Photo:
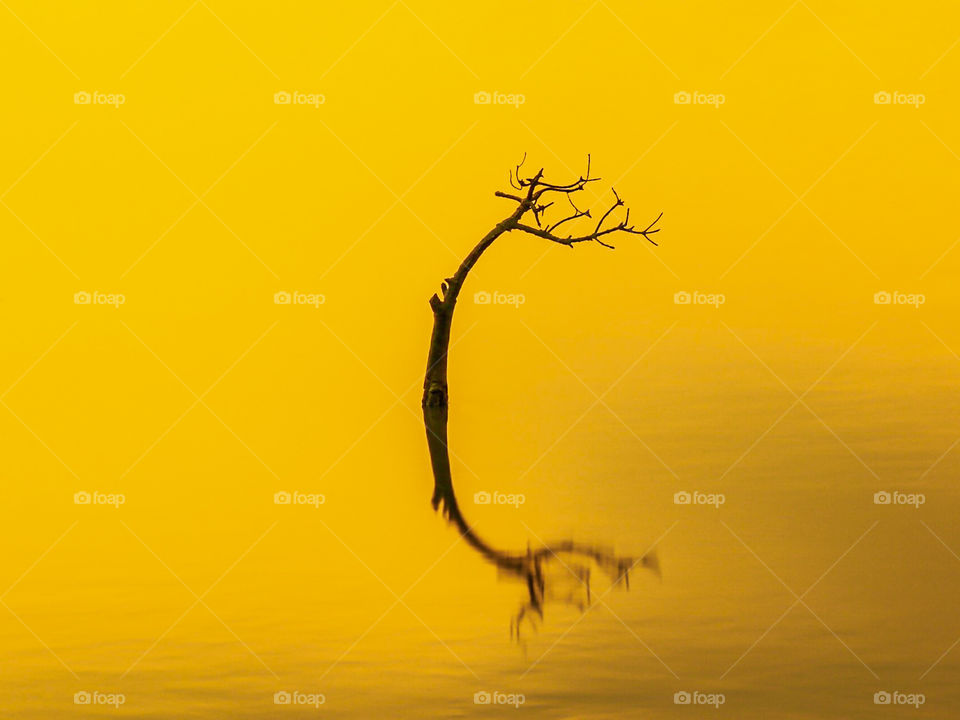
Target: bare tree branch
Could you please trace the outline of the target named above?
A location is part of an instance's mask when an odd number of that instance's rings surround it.
[[[447,360],[453,315],[459,294],[470,272],[485,251],[504,233],[517,230],[569,247],[582,242],[594,242],[612,249],[607,240],[617,233],[640,235],[656,246],[651,236],[660,231],[656,226],[663,213],[642,230],[630,224],[629,208],[625,210],[622,220],[616,221],[613,214],[626,204],[613,189],[614,200],[590,231],[588,227],[579,235],[558,235],[560,226],[572,227],[584,218],[593,219],[589,209],[580,209],[571,197],[599,178],[591,177],[591,160],[588,154],[586,173],[568,184],[545,182],[542,168],[532,175],[523,175],[526,154],[509,173],[510,186],[515,192],[496,191],[494,196],[515,202],[513,212],[490,229],[464,259],[455,273],[441,282],[441,294],[429,298],[434,318],[422,399],[424,419],[435,484],[432,504],[454,523],[467,542],[497,567],[524,581],[529,595],[510,625],[519,640],[521,623],[543,617],[543,607],[547,597],[547,565],[556,560],[578,580],[578,589],[585,589],[587,605],[590,601],[590,565],[595,565],[610,576],[613,583],[629,585],[629,571],[638,565],[660,573],[654,552],[636,560],[590,546],[567,541],[518,552],[503,551],[482,539],[469,524],[460,510],[454,490],[447,438],[448,407]],[[564,194],[572,211],[552,222],[547,222],[546,215],[555,202],[540,202],[547,193]],[[533,213],[534,225],[521,222],[527,213]],[[584,608],[574,592],[567,600]],[[567,555],[568,561],[560,561],[557,553]]]
[[[653,245],[658,244],[650,237],[660,231],[656,226],[663,213],[645,228],[639,229],[630,223],[630,211],[626,209],[623,220],[607,226],[607,221],[618,208],[625,207],[625,202],[613,188],[614,201],[603,214],[592,232],[576,235],[559,236],[555,231],[562,225],[584,217],[593,218],[589,210],[580,210],[572,200],[572,195],[585,189],[587,183],[598,182],[600,178],[590,176],[591,160],[588,154],[586,174],[569,183],[563,184],[551,183],[543,179],[544,172],[542,168],[532,176],[525,177],[521,174],[526,155],[510,174],[511,187],[518,190],[526,189],[525,196],[496,190],[495,196],[516,202],[522,211],[517,219],[512,222],[508,230],[519,230],[568,247],[578,243],[593,241],[610,249],[614,249],[613,245],[600,238],[619,232],[640,235]],[[545,213],[554,203],[541,203],[540,199],[547,193],[565,194],[574,212],[545,226]],[[520,218],[529,211],[533,213],[536,227],[520,222]]]
[[[424,385],[423,404],[447,404],[447,371],[446,355],[453,310],[461,289],[469,273],[481,256],[500,235],[515,230],[536,236],[567,247],[592,241],[613,250],[612,237],[619,233],[642,236],[653,245],[658,245],[652,237],[661,230],[657,227],[662,212],[643,229],[630,223],[630,211],[623,199],[613,190],[614,202],[606,209],[592,228],[586,227],[578,234],[558,234],[560,228],[573,230],[585,218],[594,219],[590,209],[582,209],[572,200],[575,194],[584,190],[589,183],[601,181],[599,177],[593,177],[591,158],[588,154],[585,174],[568,183],[556,183],[545,180],[543,167],[531,175],[522,170],[527,159],[525,154],[519,163],[509,171],[510,187],[517,192],[496,190],[494,196],[514,202],[515,206],[512,213],[488,232],[465,258],[455,273],[444,281],[440,295],[431,296],[430,304],[435,314],[434,336]],[[553,221],[546,218],[553,211],[554,202],[540,202],[547,192],[566,196],[572,212]],[[614,212],[624,207],[623,219],[616,221]],[[533,214],[533,224],[523,223],[523,217]]]

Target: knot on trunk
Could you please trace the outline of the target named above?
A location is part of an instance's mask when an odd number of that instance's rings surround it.
[[[432,381],[424,387],[424,391],[422,399],[422,406],[438,408],[443,407],[447,407],[448,401],[447,385]]]

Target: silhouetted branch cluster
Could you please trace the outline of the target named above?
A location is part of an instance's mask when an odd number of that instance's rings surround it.
[[[523,211],[521,215],[528,211],[532,212],[536,227],[515,220],[509,229],[515,229],[570,247],[577,243],[593,241],[613,250],[613,245],[602,239],[618,232],[642,236],[652,244],[658,244],[650,237],[660,231],[656,226],[663,212],[642,230],[630,223],[630,211],[623,200],[613,188],[614,201],[602,215],[591,231],[580,235],[558,234],[558,230],[562,225],[583,218],[594,219],[589,209],[581,210],[570,196],[584,190],[588,183],[597,182],[600,178],[590,176],[591,164],[588,154],[586,174],[567,184],[548,183],[543,177],[544,173],[543,167],[531,176],[523,177],[522,170],[526,155],[509,174],[510,186],[520,194],[496,191],[495,196],[516,201]],[[563,195],[570,207],[568,214],[553,222],[548,223],[545,217],[547,210],[554,205],[554,201],[544,202],[544,197],[551,193]],[[610,224],[612,214],[620,207],[625,207],[624,217],[618,222]]]

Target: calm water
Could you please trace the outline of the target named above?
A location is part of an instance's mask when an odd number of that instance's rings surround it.
[[[290,717],[492,717],[597,718],[632,717],[875,717],[875,692],[923,693],[922,717],[946,717],[959,700],[960,651],[938,659],[960,635],[956,606],[960,562],[944,544],[959,548],[949,455],[920,481],[919,477],[951,443],[951,429],[929,420],[954,408],[957,391],[912,372],[873,375],[882,397],[870,383],[852,383],[857,361],[805,399],[842,442],[807,409],[797,405],[726,476],[724,472],[794,401],[755,369],[720,367],[724,382],[700,394],[666,379],[657,390],[646,383],[655,365],[631,374],[608,399],[610,409],[595,406],[556,448],[522,474],[591,403],[577,394],[539,422],[534,407],[503,413],[487,387],[461,393],[451,426],[459,493],[465,512],[491,541],[513,549],[559,537],[598,542],[635,557],[656,543],[663,578],[637,568],[628,591],[608,584],[595,568],[591,604],[584,613],[561,598],[586,599],[578,584],[559,563],[550,566],[546,586],[553,597],[538,628],[524,625],[519,644],[510,637],[510,621],[525,597],[524,587],[488,566],[428,505],[431,480],[414,396],[383,419],[358,453],[325,479],[322,507],[272,505],[273,479],[250,475],[231,496],[192,508],[187,487],[163,510],[149,503],[63,516],[58,526],[69,534],[3,598],[31,629],[3,613],[3,716],[17,718],[126,716],[139,718]],[[874,505],[873,492],[924,492],[923,507]],[[520,507],[473,504],[474,491],[523,492]],[[76,692],[121,693],[122,708],[75,706]],[[723,494],[721,507],[674,504],[677,491]],[[675,704],[677,692],[723,694],[721,707]],[[520,707],[475,704],[478,691],[520,698]],[[276,692],[300,693],[289,707],[274,704]],[[498,465],[520,480],[490,482]],[[377,453],[388,441],[409,451]],[[685,410],[671,409],[679,392]],[[912,717],[912,707],[891,710]]]

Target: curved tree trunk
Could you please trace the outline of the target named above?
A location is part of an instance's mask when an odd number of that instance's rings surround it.
[[[442,506],[442,513],[455,524],[465,539],[485,557],[500,566],[518,573],[523,573],[524,562],[519,558],[494,549],[484,541],[470,528],[461,512],[454,493],[447,438],[449,395],[447,376],[447,360],[454,309],[461,289],[469,273],[485,250],[501,235],[511,229],[524,212],[519,208],[512,215],[496,225],[474,248],[461,264],[455,274],[442,284],[442,299],[436,294],[429,299],[434,318],[423,389],[422,406],[435,485],[432,503],[435,510]]]
[[[525,205],[520,205],[513,214],[499,223],[478,243],[461,264],[455,274],[442,284],[442,299],[435,293],[429,301],[434,317],[434,323],[429,352],[422,399],[422,407],[448,407],[447,358],[453,314],[460,291],[469,273],[483,254],[499,236],[513,228],[527,209]]]
[[[578,236],[556,234],[557,229],[568,222],[591,216],[589,210],[580,211],[569,197],[580,190],[588,183],[599,178],[591,178],[588,159],[587,175],[568,185],[551,184],[543,180],[543,170],[528,178],[521,178],[521,165],[511,175],[511,186],[522,194],[496,192],[496,196],[517,202],[515,210],[487,233],[464,259],[454,274],[441,284],[441,297],[434,293],[429,302],[434,318],[422,395],[422,406],[433,475],[435,483],[432,504],[435,510],[442,506],[442,512],[457,528],[465,540],[487,560],[523,581],[528,590],[529,600],[515,618],[518,639],[520,623],[531,609],[541,616],[545,592],[543,565],[563,553],[596,563],[618,583],[622,581],[629,587],[629,572],[637,563],[658,571],[655,555],[650,553],[636,561],[593,547],[565,541],[521,553],[512,553],[497,549],[479,537],[464,518],[454,492],[448,443],[449,389],[447,375],[447,362],[453,318],[457,300],[469,274],[484,252],[503,234],[515,229],[569,247],[577,243],[594,242],[612,249],[605,240],[613,233],[639,234],[651,242],[658,218],[643,231],[630,226],[628,209],[625,219],[612,226],[604,227],[612,212],[625,204],[614,191],[615,202],[603,215],[592,232]],[[566,196],[573,213],[551,225],[542,224],[544,213],[553,203],[544,204],[540,201],[546,192]],[[561,563],[586,586],[587,602],[590,598],[589,568],[574,560]],[[521,224],[521,218],[532,211],[537,227]]]

